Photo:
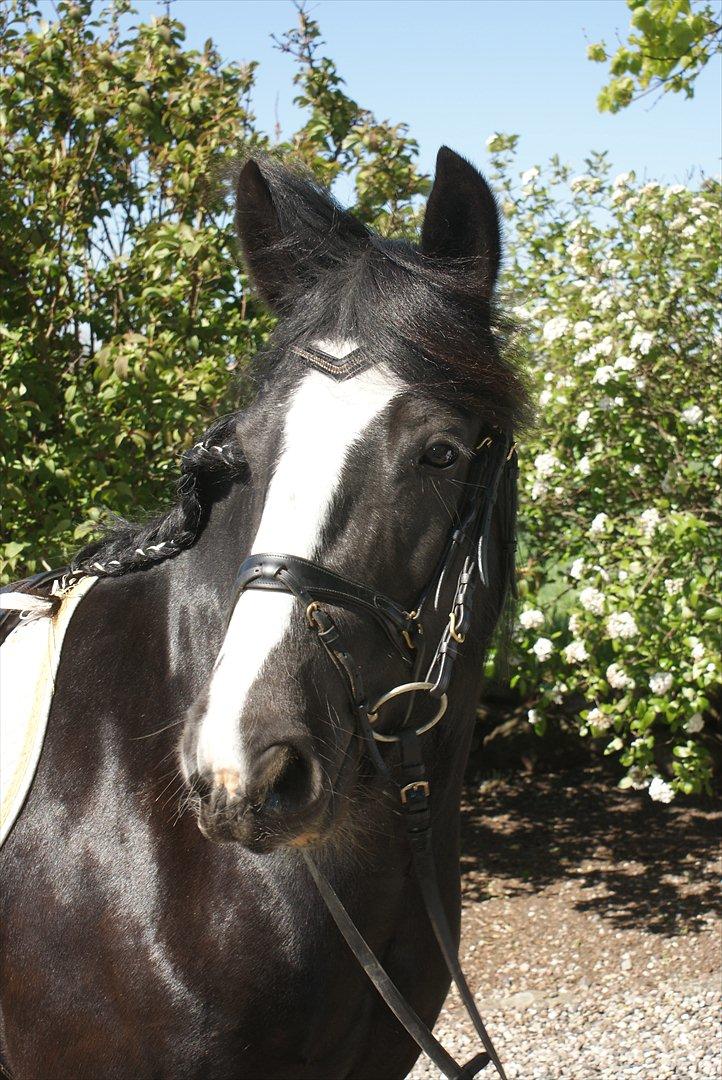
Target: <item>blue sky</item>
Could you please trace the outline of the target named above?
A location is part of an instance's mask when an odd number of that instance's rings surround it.
[[[716,174],[720,169],[721,142],[720,99],[722,64],[718,56],[700,76],[694,101],[668,94],[654,106],[650,98],[614,116],[596,112],[595,95],[605,79],[605,67],[586,61],[586,43],[603,39],[610,45],[626,35],[629,13],[624,0],[318,0],[310,6],[351,96],[382,118],[407,122],[420,145],[422,168],[432,172],[437,147],[445,142],[483,166],[487,157],[484,141],[495,130],[520,133],[520,167],[543,162],[555,151],[580,171],[588,151],[607,149],[616,172],[634,168],[639,175],[671,182],[684,180],[693,169]],[[296,15],[290,0],[174,0],[172,13],[187,25],[189,42],[200,47],[210,35],[227,59],[260,61],[254,107],[263,129],[271,130],[277,114],[285,135],[298,126],[300,115],[293,105],[293,62],[273,47],[270,34],[279,35],[293,24]],[[136,6],[145,17],[160,10],[155,0],[142,0]]]
[[[580,172],[590,150],[608,150],[614,172],[634,169],[638,176],[679,183],[700,172],[718,174],[722,152],[722,57],[715,57],[698,79],[695,98],[690,102],[678,95],[650,98],[614,116],[596,112],[596,94],[606,78],[606,67],[586,60],[586,43],[604,39],[610,47],[626,37],[630,14],[624,0],[311,0],[310,11],[320,23],[328,55],[334,59],[352,97],[382,119],[406,122],[420,145],[420,167],[432,173],[437,148],[445,142],[483,167],[487,158],[484,139],[495,130],[520,134],[519,168],[545,162],[554,152]],[[292,103],[294,62],[275,48],[270,35],[280,36],[297,19],[291,0],[173,0],[172,14],[186,24],[188,43],[199,48],[212,36],[225,59],[259,61],[254,106],[262,130],[271,132],[278,117],[285,137],[302,122],[302,114]],[[135,0],[136,11],[146,19],[166,8],[159,0]],[[51,18],[52,4],[45,0],[41,7]]]

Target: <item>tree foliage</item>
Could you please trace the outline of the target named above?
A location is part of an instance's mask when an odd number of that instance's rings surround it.
[[[247,390],[242,371],[273,325],[270,317],[248,293],[238,260],[222,178],[229,159],[256,146],[269,149],[269,138],[257,130],[251,108],[255,65],[223,64],[210,40],[200,53],[185,46],[183,24],[166,16],[133,25],[130,5],[119,1],[97,16],[91,0],[59,3],[57,20],[44,22],[32,0],[4,3],[0,7],[0,217],[4,245],[0,257],[0,389],[4,404],[0,450],[6,505],[12,507],[11,539],[0,545],[0,570],[5,580],[60,561],[98,522],[108,508],[130,515],[159,501],[180,453],[211,416],[230,409]],[[379,122],[345,95],[333,63],[322,55],[319,28],[300,8],[298,26],[282,42],[298,62],[299,99],[311,113],[303,129],[278,151],[293,150],[325,180],[353,172],[359,212],[388,231],[409,229],[414,218],[414,197],[428,185],[413,164],[417,146],[402,127]]]
[[[708,3],[693,4],[692,0],[626,0],[632,13],[628,40],[611,55],[603,41],[588,46],[587,57],[594,62],[609,63],[610,81],[599,93],[598,110],[616,113],[647,94],[658,92],[684,93],[687,98],[694,97],[694,84],[701,71],[713,56],[722,50],[722,23],[716,10]]]

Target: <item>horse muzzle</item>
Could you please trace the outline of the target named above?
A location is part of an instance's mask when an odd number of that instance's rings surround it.
[[[284,845],[300,846],[314,842],[324,829],[331,794],[324,785],[324,771],[316,755],[299,742],[276,742],[257,752],[242,773],[234,769],[225,768],[208,775],[195,778],[190,783],[199,797],[199,826],[206,838],[220,842],[237,842],[255,852],[268,852]]]

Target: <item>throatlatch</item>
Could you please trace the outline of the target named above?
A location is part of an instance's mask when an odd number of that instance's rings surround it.
[[[470,492],[435,571],[411,613],[383,594],[308,560],[289,555],[256,554],[243,561],[237,580],[238,594],[248,588],[282,590],[294,596],[305,608],[306,620],[343,679],[356,728],[377,771],[388,780],[393,779],[376,743],[399,743],[400,754],[398,793],[412,856],[412,864],[426,910],[445,963],[484,1049],[463,1066],[453,1059],[393,983],[309,853],[304,851],[304,860],[337,927],[379,993],[412,1038],[444,1076],[456,1080],[469,1080],[492,1062],[501,1080],[507,1079],[463,973],[439,889],[432,844],[430,784],[423,759],[421,738],[440,721],[446,710],[453,668],[471,625],[475,589],[490,586],[489,555],[494,510],[501,483],[505,488],[500,524],[504,590],[514,590],[515,571],[517,455],[511,436],[497,431],[481,441],[470,467],[467,486]],[[410,680],[385,692],[371,707],[367,701],[361,672],[326,606],[346,608],[371,617],[381,627],[411,671]],[[437,612],[446,580],[459,558],[464,558],[456,583],[449,617],[427,668],[423,618],[430,605]],[[403,726],[393,733],[376,728],[380,711],[386,703],[401,696],[410,697]],[[418,693],[425,693],[438,704],[432,717],[414,728],[412,716]]]

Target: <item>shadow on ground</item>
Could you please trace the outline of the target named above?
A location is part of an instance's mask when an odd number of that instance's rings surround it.
[[[497,880],[507,896],[536,892],[574,879],[577,895],[576,910],[595,912],[621,929],[637,927],[669,936],[701,932],[713,911],[720,911],[719,864],[715,867],[722,814],[718,803],[654,804],[646,793],[620,792],[602,769],[580,768],[562,773],[526,775],[518,773],[508,778],[476,781],[468,785],[462,820],[462,873],[468,873],[465,900],[479,903],[489,898],[488,884]]]

